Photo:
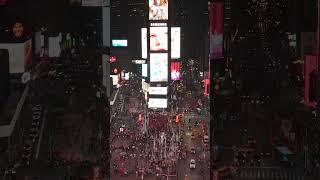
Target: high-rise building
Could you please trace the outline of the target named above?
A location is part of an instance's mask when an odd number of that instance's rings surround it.
[[[209,27],[209,20],[208,1],[200,1],[196,3],[192,1],[186,1],[178,0],[172,5],[175,9],[172,18],[175,21],[176,25],[180,25],[182,30],[181,33],[181,41],[182,57],[189,58],[195,58],[199,63],[204,65],[204,69],[208,69],[208,57],[209,51],[208,53],[209,45],[208,35]],[[195,21],[198,24],[194,24]]]

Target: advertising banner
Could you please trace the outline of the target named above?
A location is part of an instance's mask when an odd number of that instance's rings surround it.
[[[149,0],[149,20],[168,20],[168,0]]]
[[[112,40],[112,46],[117,47],[127,47],[128,45],[128,41],[126,40]]]
[[[167,108],[167,99],[161,98],[149,98],[148,107],[151,108]]]
[[[148,77],[148,65],[146,64],[142,64],[142,76],[144,77]]]
[[[141,39],[142,57],[143,59],[147,59],[147,28],[142,28],[141,31]]]
[[[210,6],[210,21],[211,25],[210,40],[210,59],[216,59],[223,58],[223,6],[222,2],[212,2]]]
[[[172,59],[176,59],[180,58],[180,52],[181,36],[181,28],[179,27],[172,27],[171,30],[171,57]]]
[[[152,95],[167,95],[168,93],[168,88],[166,87],[149,87],[149,94]]]
[[[180,80],[181,76],[180,78],[180,62],[171,62],[171,80],[176,81],[176,80]]]
[[[168,28],[166,27],[150,27],[150,51],[167,51],[168,49]]]
[[[168,54],[166,53],[151,53],[150,56],[150,81],[153,82],[167,82],[168,80]]]

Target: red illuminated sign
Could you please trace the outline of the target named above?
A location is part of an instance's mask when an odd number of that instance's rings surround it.
[[[116,61],[116,57],[115,56],[111,56],[110,59],[110,63],[112,63]]]
[[[180,62],[171,62],[171,80],[180,80],[181,77],[180,72]]]
[[[313,56],[309,55],[305,57],[305,62],[304,64],[305,68],[304,77],[305,82],[304,91],[304,99],[305,105],[313,107],[315,106],[315,102],[311,102],[310,99],[310,93],[309,95],[310,89],[310,75],[315,69],[316,71],[317,65],[317,60],[316,56]]]
[[[222,2],[212,2],[210,5],[210,51],[210,55],[211,59],[215,59],[222,58],[223,56],[223,6]]]

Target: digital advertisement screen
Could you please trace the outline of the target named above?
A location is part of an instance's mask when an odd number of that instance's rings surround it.
[[[110,75],[110,77],[111,77],[113,81],[113,85],[115,86],[118,85],[119,81],[119,75]]]
[[[142,64],[142,76],[144,77],[148,77],[148,65],[146,64]]]
[[[127,47],[128,45],[128,41],[126,40],[112,40],[112,46],[117,47]]]
[[[148,105],[149,108],[167,108],[168,99],[167,101],[167,99],[159,98],[149,98]]]
[[[181,28],[179,27],[172,27],[171,30],[171,57],[172,59],[176,59],[180,58],[180,51],[181,35]]]
[[[222,2],[212,2],[210,6],[210,21],[211,25],[210,42],[210,59],[216,59],[223,58],[223,6]]]
[[[168,20],[168,0],[149,0],[149,20]]]
[[[149,87],[149,94],[152,95],[167,95],[168,93],[168,88],[166,87]]]
[[[180,62],[171,62],[171,69],[170,67],[171,71],[171,80],[180,80],[181,76],[180,75]]]
[[[142,28],[141,31],[141,37],[142,53],[142,57],[143,59],[147,59],[147,28]]]
[[[168,54],[166,53],[151,53],[150,56],[150,81],[153,82],[167,82],[168,80]]]
[[[168,28],[166,27],[150,27],[150,51],[167,51],[168,49]]]

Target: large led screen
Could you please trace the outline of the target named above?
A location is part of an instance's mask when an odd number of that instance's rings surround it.
[[[150,56],[150,81],[153,82],[164,82],[168,81],[168,54],[166,53],[151,53]]]
[[[112,46],[117,47],[127,47],[128,45],[128,44],[127,40],[112,40]]]
[[[146,64],[142,64],[142,76],[144,77],[148,77],[148,65]]]
[[[142,28],[141,31],[141,37],[142,53],[142,57],[143,59],[147,59],[147,28]]]
[[[168,20],[168,0],[149,0],[149,20]]]
[[[167,99],[159,98],[149,98],[148,105],[149,108],[167,108]]]
[[[211,27],[210,40],[210,59],[216,59],[223,58],[223,7],[222,2],[213,2],[215,3],[211,3],[210,12]]]
[[[181,77],[180,72],[180,62],[171,62],[171,80],[180,80]]]
[[[172,59],[176,59],[180,58],[180,49],[181,35],[181,31],[180,27],[172,27],[171,30],[171,57]]]
[[[168,49],[168,28],[166,27],[150,27],[150,51],[167,51]]]

